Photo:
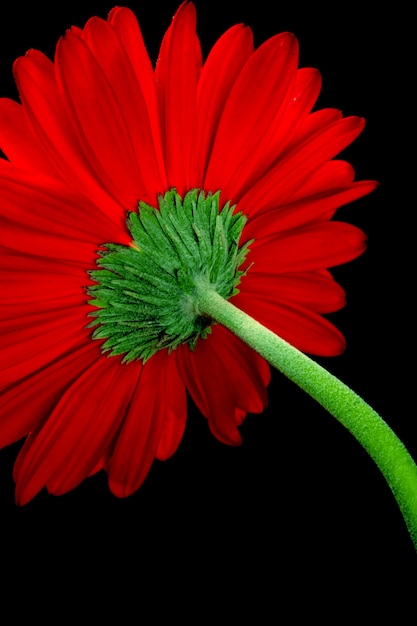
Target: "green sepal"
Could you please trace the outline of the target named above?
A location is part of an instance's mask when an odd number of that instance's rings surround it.
[[[245,272],[239,269],[247,255],[250,241],[239,247],[239,241],[247,218],[228,203],[219,211],[220,192],[208,193],[194,189],[181,198],[174,188],[158,198],[159,209],[142,202],[138,204],[138,212],[129,212],[126,224],[133,238],[129,246],[112,243],[103,244],[98,252],[97,269],[90,271],[89,276],[95,283],[86,290],[92,298],[88,303],[98,309],[88,314],[94,318],[87,326],[94,329],[92,338],[104,340],[102,350],[113,355],[124,354],[123,361],[129,362],[135,359],[146,361],[159,349],[171,350],[187,342],[192,350],[200,337],[206,338],[213,320],[199,313],[196,294],[197,285],[203,284],[211,287],[221,296],[227,299],[238,293],[238,283]]]

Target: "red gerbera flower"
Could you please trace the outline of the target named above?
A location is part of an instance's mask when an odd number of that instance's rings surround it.
[[[159,228],[158,218],[146,205],[164,210],[161,202],[182,203],[199,216],[199,198],[212,208],[218,200],[233,240],[236,227],[244,247],[234,251],[238,272],[226,290],[233,303],[301,350],[316,355],[337,355],[345,348],[342,334],[323,316],[344,306],[344,293],[327,269],[350,260],[363,252],[365,237],[357,227],[331,220],[337,208],[370,192],[376,185],[371,181],[355,182],[351,165],[335,158],[363,130],[364,120],[330,109],[311,112],[320,90],[320,74],[313,68],[298,69],[298,44],[293,34],[279,33],[254,50],[251,29],[240,24],[229,29],[214,45],[203,65],[196,31],[194,4],[182,3],[164,37],[155,70],[150,63],[135,16],[128,8],[113,8],[106,21],[94,16],[83,29],[72,28],[57,44],[54,63],[34,49],[13,65],[22,104],[4,98],[0,102],[0,146],[9,160],[0,160],[2,313],[0,446],[5,446],[29,434],[15,464],[16,499],[24,504],[45,486],[50,493],[63,494],[103,467],[108,473],[111,492],[127,497],[141,485],[154,458],[165,459],[174,453],[181,439],[186,421],[186,389],[206,419],[213,434],[226,444],[240,444],[239,427],[247,412],[261,412],[266,406],[269,365],[222,325],[205,326],[175,342],[169,334],[149,327],[146,319],[147,303],[164,296],[158,289],[158,264],[145,277],[149,295],[137,297],[134,276],[140,273],[129,258],[118,275],[121,259],[144,249],[149,232],[133,216],[142,214]],[[139,319],[132,303],[137,298],[143,310]],[[122,326],[136,329],[128,339]],[[114,301],[115,293],[134,300]],[[142,343],[137,350],[138,327]]]

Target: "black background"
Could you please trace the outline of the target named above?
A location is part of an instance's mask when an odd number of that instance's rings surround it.
[[[241,429],[244,444],[237,449],[222,445],[210,435],[205,419],[191,405],[185,436],[176,454],[167,463],[156,462],[140,491],[124,501],[109,493],[104,472],[88,480],[66,496],[54,497],[43,492],[21,509],[14,504],[12,467],[20,442],[0,452],[0,517],[3,530],[1,552],[13,555],[8,568],[10,581],[35,580],[41,561],[51,574],[73,567],[75,597],[88,592],[91,580],[106,579],[110,591],[119,583],[133,599],[139,612],[145,588],[182,582],[182,602],[195,594],[193,579],[202,596],[202,606],[216,606],[219,598],[224,600],[225,619],[251,607],[279,618],[291,608],[293,619],[304,613],[329,620],[334,611],[361,611],[362,616],[383,616],[394,603],[405,616],[417,589],[416,556],[394,499],[375,465],[350,434],[312,400],[276,372],[269,389],[269,408],[261,415],[249,415]],[[382,184],[374,193],[340,210],[337,217],[361,227],[369,237],[368,251],[357,260],[333,271],[347,292],[348,306],[331,317],[347,338],[347,350],[341,357],[319,360],[378,410],[417,459],[417,432],[414,395],[414,328],[412,276],[412,178],[406,174],[412,135],[409,73],[411,45],[406,32],[410,18],[397,2],[395,13],[365,9],[360,1],[346,4],[253,2],[195,1],[198,12],[198,29],[205,55],[223,30],[240,21],[251,25],[257,45],[277,32],[291,30],[300,42],[300,65],[320,68],[324,86],[317,106],[339,108],[347,115],[360,115],[368,119],[364,133],[342,155],[354,165],[358,179],[376,179]],[[13,59],[35,47],[52,57],[57,40],[71,24],[82,26],[91,15],[105,17],[114,3],[85,0],[80,6],[74,3],[54,4],[42,0],[28,5],[10,4],[2,7],[0,26],[0,95],[18,98],[11,72]],[[155,59],[162,36],[178,3],[155,0],[132,0],[126,3],[138,16],[150,55]]]

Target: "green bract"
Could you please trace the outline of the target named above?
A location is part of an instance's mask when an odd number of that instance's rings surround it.
[[[186,342],[193,349],[199,337],[207,337],[213,320],[199,313],[196,296],[198,289],[209,287],[226,299],[238,293],[237,287],[244,272],[238,269],[245,259],[251,241],[239,247],[239,240],[247,218],[242,213],[234,213],[235,208],[228,203],[219,211],[220,192],[206,194],[196,189],[187,193],[184,199],[173,189],[158,198],[159,210],[143,202],[139,203],[138,212],[129,212],[127,224],[133,239],[130,246],[110,243],[104,245],[97,262],[99,268],[88,273],[96,284],[88,288],[88,292],[94,299],[88,302],[98,308],[89,315],[96,317],[89,327],[97,326],[93,333],[93,339],[106,339],[101,349],[113,355],[124,354],[123,362],[139,359],[146,361],[157,351],[164,348],[171,350]]]

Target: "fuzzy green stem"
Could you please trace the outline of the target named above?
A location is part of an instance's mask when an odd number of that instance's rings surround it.
[[[345,384],[314,361],[220,296],[210,287],[200,286],[198,290],[198,305],[200,313],[209,317],[225,326],[261,355],[271,364],[299,386],[318,402],[341,423],[345,426],[366,450],[382,472],[396,499],[417,552],[417,466],[405,447],[395,434],[375,410]]]

